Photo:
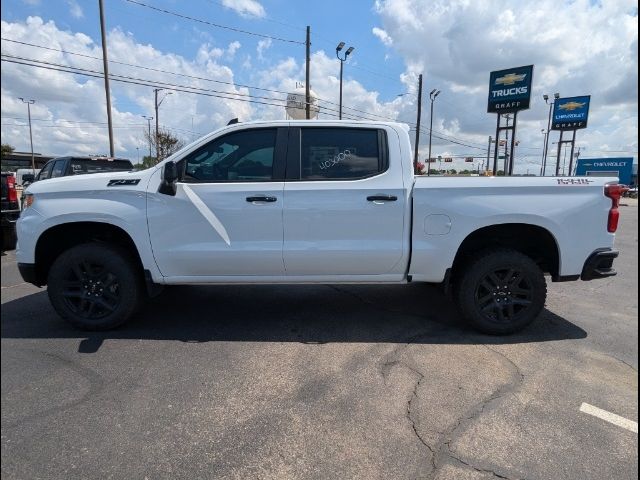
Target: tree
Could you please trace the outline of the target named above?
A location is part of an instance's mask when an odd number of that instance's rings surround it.
[[[134,168],[138,170],[146,169],[151,167],[157,164],[159,162],[157,162],[155,157],[151,157],[147,155],[142,158],[142,162],[134,165]]]
[[[3,159],[6,155],[10,155],[15,149],[14,147],[8,144],[1,144],[1,150],[0,154]]]
[[[505,176],[505,172],[503,170],[499,170],[496,172],[496,176]]]
[[[152,131],[150,135],[146,129],[144,132],[146,142],[150,143],[153,151],[158,151],[158,158],[150,157],[144,157],[149,159],[150,163],[153,159],[153,165],[166,158],[184,146],[185,142],[181,139],[173,135],[169,130],[163,129],[159,129],[157,135]]]

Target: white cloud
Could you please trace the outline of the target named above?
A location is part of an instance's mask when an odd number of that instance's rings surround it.
[[[69,7],[69,11],[72,17],[79,19],[84,17],[84,14],[82,9],[76,0],[67,0],[67,3]]]
[[[3,62],[1,98],[2,106],[2,143],[9,143],[21,152],[30,149],[25,106],[16,98],[27,96],[36,100],[32,108],[34,147],[36,151],[55,155],[108,153],[104,85],[102,79],[78,76],[56,71]],[[178,55],[162,52],[149,45],[138,43],[133,36],[115,29],[108,33],[110,72],[114,74],[191,86],[222,92],[247,94],[246,89],[233,87],[234,75],[230,68],[219,63],[221,52],[206,45],[200,47],[196,60],[190,60]],[[174,91],[160,106],[160,124],[168,126],[186,141],[226,124],[234,116],[246,121],[254,116],[254,109],[250,103]],[[141,156],[147,151],[143,133],[147,126],[142,114],[154,116],[153,88],[111,81],[112,111],[116,154],[136,160],[138,146]],[[101,56],[101,45],[82,33],[72,33],[59,29],[54,22],[44,22],[38,17],[30,17],[24,22],[1,22],[3,37],[97,57]],[[2,46],[3,54],[24,56],[93,70],[101,72],[101,60],[75,56],[55,51],[40,49],[3,41]],[[130,67],[114,62],[124,62],[187,75],[232,83],[228,85]]]
[[[252,17],[263,18],[266,16],[266,12],[262,4],[255,0],[222,0],[222,4],[226,7],[234,11],[240,15],[244,17]]]
[[[234,58],[236,53],[241,47],[241,43],[238,41],[233,41],[228,45],[227,50],[227,56],[230,60]]]
[[[268,39],[264,39],[259,41],[258,42],[256,50],[257,50],[258,57],[260,60],[264,60],[263,53],[265,51],[269,49],[272,45],[272,41],[269,37]]]
[[[373,27],[372,29],[372,33],[386,46],[390,46],[393,44],[393,40],[385,30],[377,27]]]
[[[582,155],[597,156],[603,154],[602,150],[625,150],[637,153],[637,86],[638,82],[637,47],[638,24],[636,7],[628,2],[613,0],[601,2],[578,0],[568,3],[559,3],[554,0],[541,0],[534,3],[524,0],[498,0],[494,2],[470,2],[466,0],[434,0],[427,9],[420,0],[377,0],[375,7],[385,32],[393,39],[393,47],[406,63],[404,80],[407,85],[415,85],[417,73],[423,73],[426,92],[435,87],[443,90],[435,104],[434,127],[472,142],[476,145],[486,144],[488,135],[495,135],[495,115],[485,114],[489,71],[535,63],[531,109],[518,114],[519,151],[524,162],[539,163],[542,145],[541,128],[546,128],[548,111],[541,94],[559,92],[564,96],[592,94],[589,128],[577,132],[577,144],[584,146]],[[445,150],[461,152],[465,149],[437,140],[436,154]],[[610,117],[615,110],[624,120],[619,123]],[[556,141],[558,133],[554,131],[551,141]],[[465,150],[481,154],[480,149]],[[426,144],[421,140],[423,152]]]

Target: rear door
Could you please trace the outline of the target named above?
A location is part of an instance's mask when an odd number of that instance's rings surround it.
[[[387,132],[384,128],[304,127],[291,129],[287,165],[287,180],[284,193],[284,247],[283,252],[287,276],[365,276],[401,273],[404,244],[405,197],[402,176],[398,165],[390,169]]]

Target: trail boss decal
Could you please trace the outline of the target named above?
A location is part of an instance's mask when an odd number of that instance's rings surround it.
[[[122,186],[133,186],[137,185],[140,181],[140,179],[113,179],[108,181],[107,187]]]
[[[558,178],[557,181],[558,185],[589,185],[589,184],[594,182],[593,180],[585,179],[566,179]]]

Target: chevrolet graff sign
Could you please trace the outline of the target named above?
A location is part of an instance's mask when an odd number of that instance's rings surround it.
[[[533,65],[525,66],[498,71],[490,72],[490,83],[488,103],[488,113],[508,113],[529,108],[533,71]]]
[[[590,96],[580,96],[576,97],[562,98],[555,100],[554,105],[552,121],[552,130],[572,130],[586,128],[587,124],[590,100]]]

